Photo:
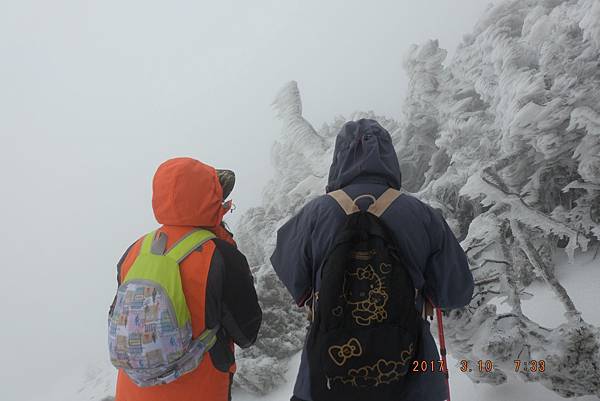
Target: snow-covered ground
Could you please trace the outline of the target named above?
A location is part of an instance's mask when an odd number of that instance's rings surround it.
[[[571,266],[561,251],[555,256],[557,263],[556,271],[558,277],[572,296],[575,303],[586,321],[600,326],[600,309],[597,304],[600,287],[600,254],[593,260],[595,249],[591,249],[587,253],[576,255],[575,263]],[[450,356],[449,360],[452,400],[459,401],[557,401],[564,399],[537,383],[525,383],[515,377],[509,377],[508,382],[498,386],[472,383],[468,377],[459,371],[457,361]],[[65,377],[52,388],[46,390],[31,401],[102,401],[114,393],[116,372],[105,359],[92,367],[75,372]],[[524,302],[524,313],[552,328],[563,321],[562,307],[543,283],[537,281],[527,289],[534,296],[530,299]],[[286,377],[286,384],[276,389],[266,396],[251,395],[240,390],[234,390],[233,399],[237,401],[289,401],[299,362],[299,353],[290,360]],[[572,400],[583,401],[600,400],[594,396],[572,398]]]
[[[286,381],[285,385],[279,387],[269,394],[265,396],[252,395],[239,390],[234,391],[232,395],[233,400],[240,401],[280,401],[289,400],[291,396],[296,375],[300,360],[300,352],[291,358],[286,375]]]
[[[555,256],[556,266],[556,275],[561,284],[565,287],[577,308],[582,314],[582,318],[589,323],[596,325],[600,325],[600,310],[598,303],[600,292],[600,250],[590,249],[589,251],[579,256],[574,264],[569,264],[565,252],[560,252]],[[562,313],[563,307],[546,284],[541,281],[536,281],[526,290],[535,295],[529,299],[522,300],[522,309],[526,315],[549,328],[556,327],[566,321]],[[595,259],[593,259],[596,252],[598,252]]]
[[[568,264],[567,255],[563,252],[558,252],[554,257],[556,264],[556,275],[561,284],[566,288],[576,306],[581,313],[584,320],[596,325],[600,323],[600,310],[597,306],[598,296],[600,292],[600,251],[594,248],[585,253],[578,256],[576,263]],[[541,280],[536,280],[525,290],[530,296],[522,298],[522,307],[524,314],[548,328],[554,328],[566,322],[562,306],[548,286]],[[505,302],[505,297],[496,297],[490,303],[496,305],[498,313],[506,313],[512,310]]]

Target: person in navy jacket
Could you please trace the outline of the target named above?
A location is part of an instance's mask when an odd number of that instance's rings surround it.
[[[409,269],[414,284],[420,294],[425,294],[435,305],[445,309],[459,308],[468,304],[472,297],[474,285],[466,255],[442,215],[436,210],[412,196],[403,192],[380,217],[392,231],[403,254],[410,264]],[[331,196],[323,195],[307,203],[300,211],[278,230],[276,248],[271,258],[272,265],[298,306],[305,306],[313,291],[319,290],[319,271],[335,237],[346,217],[345,212]],[[377,198],[388,188],[401,189],[401,174],[398,159],[389,133],[374,120],[363,119],[346,123],[337,136],[326,192],[342,189],[353,199],[362,194],[371,194]],[[436,371],[409,375],[407,379],[407,401],[435,401],[448,399],[443,373]],[[311,401],[307,356],[304,349],[291,401]],[[417,355],[418,360],[437,361],[441,359],[436,345],[429,329],[429,321],[422,319],[423,335]],[[415,307],[420,311],[424,302],[422,295],[417,297]],[[369,199],[362,199],[357,202],[360,208],[368,207]]]

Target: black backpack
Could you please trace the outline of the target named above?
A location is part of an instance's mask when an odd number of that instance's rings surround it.
[[[401,398],[405,387],[405,380],[419,345],[421,318],[415,306],[415,289],[392,234],[379,218],[387,208],[401,193],[390,188],[377,200],[371,195],[362,195],[354,200],[341,190],[329,193],[347,213],[347,220],[338,234],[320,271],[320,290],[313,295],[313,321],[310,327],[306,345],[311,383],[312,401],[380,401],[397,400]],[[359,210],[355,202],[361,197],[370,197],[374,201],[366,211]]]

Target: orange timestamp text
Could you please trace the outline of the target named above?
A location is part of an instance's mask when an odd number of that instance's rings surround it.
[[[458,362],[460,363],[459,368],[462,373],[471,372],[475,369],[482,373],[489,373],[494,369],[494,365],[493,361],[489,360],[478,360],[474,365],[468,360],[463,359]]]
[[[485,360],[471,361],[463,359],[464,360],[460,360],[460,364],[459,368],[462,373],[471,372],[476,368],[481,373],[490,373],[494,368],[494,362],[491,360]],[[517,359],[514,362],[514,366],[515,372],[531,372],[533,373],[538,372],[542,373],[545,372],[546,366],[545,360],[534,360],[524,361]]]
[[[518,359],[514,360],[515,373],[520,371],[525,372],[529,372],[533,373],[538,372],[543,373],[546,369],[546,363],[544,359],[536,360],[522,361]]]
[[[434,372],[438,371],[441,372],[445,372],[446,368],[444,360],[413,360],[412,363],[412,372],[418,373],[425,372]]]

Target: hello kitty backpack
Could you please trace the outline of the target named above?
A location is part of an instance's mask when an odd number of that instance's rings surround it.
[[[399,399],[403,392],[405,379],[416,354],[420,336],[421,317],[415,306],[415,288],[395,239],[380,217],[401,192],[390,188],[377,200],[371,195],[362,195],[352,200],[342,189],[328,194],[335,199],[347,216],[339,231],[320,271],[320,287],[312,297],[313,319],[309,331],[306,348],[309,364],[312,401],[362,401],[367,399],[387,401]],[[360,210],[355,200],[369,196],[373,202],[367,210]]]

